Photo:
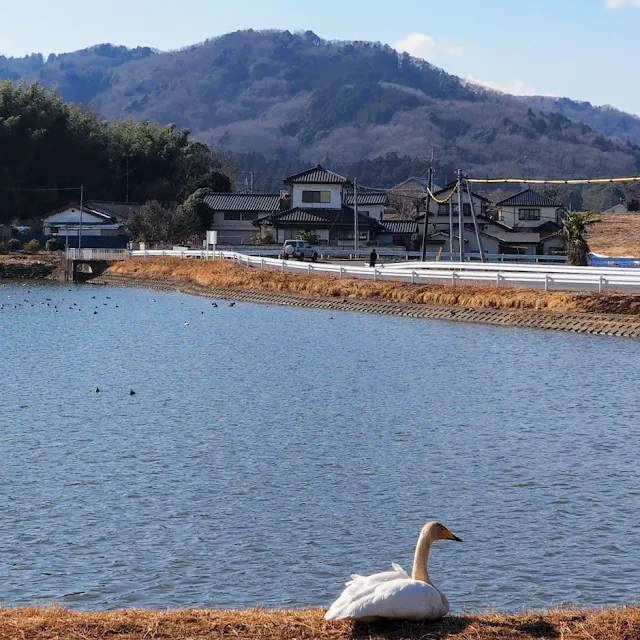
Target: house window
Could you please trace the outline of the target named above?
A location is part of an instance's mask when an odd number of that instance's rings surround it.
[[[463,216],[471,216],[471,207],[470,203],[463,203]],[[453,203],[452,206],[454,215],[457,216],[459,211],[458,203]]]
[[[439,216],[443,216],[448,215],[449,211],[449,205],[448,203],[438,204],[438,214]]]
[[[331,203],[331,191],[310,191],[306,190],[302,192],[302,203]]]
[[[518,209],[518,216],[519,220],[540,220],[540,209]]]
[[[224,214],[224,220],[241,220],[241,212],[239,211],[225,211]]]

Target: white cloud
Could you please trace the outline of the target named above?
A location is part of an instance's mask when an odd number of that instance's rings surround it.
[[[426,34],[416,32],[409,34],[397,42],[393,47],[400,52],[406,52],[417,58],[428,60],[439,53],[445,53],[446,55],[459,57],[463,55],[464,51],[463,47],[455,45],[450,45],[444,42]]]
[[[616,9],[623,8],[627,6],[640,7],[640,0],[605,0],[605,5],[607,9]]]
[[[514,80],[501,83],[493,81],[481,80],[470,75],[464,80],[471,84],[479,85],[505,93],[520,96],[525,96],[542,95],[534,87],[528,86],[523,80]]]

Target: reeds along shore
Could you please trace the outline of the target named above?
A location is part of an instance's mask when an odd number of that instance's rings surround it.
[[[388,622],[372,624],[353,623],[349,621],[331,622],[323,620],[324,610],[274,611],[259,609],[243,611],[183,610],[167,611],[141,610],[124,610],[108,612],[73,612],[59,607],[38,608],[0,609],[0,637],[4,640],[42,640],[75,639],[87,640],[113,638],[120,640],[187,639],[195,640],[217,638],[268,640],[302,639],[307,640],[386,639],[517,640],[539,639],[543,638],[569,640],[637,640],[640,636],[640,608],[607,609],[596,611],[552,611],[509,616],[494,613],[478,616],[452,616],[435,623]]]
[[[107,274],[141,281],[148,280],[161,281],[170,284],[193,284],[201,287],[222,288],[293,294],[310,297],[375,300],[470,308],[532,311],[539,310],[567,313],[579,312],[636,315],[640,315],[640,296],[631,295],[554,292],[491,286],[414,285],[395,282],[375,282],[327,276],[312,276],[249,268],[232,264],[227,261],[204,262],[169,258],[137,259],[115,263],[109,267]]]

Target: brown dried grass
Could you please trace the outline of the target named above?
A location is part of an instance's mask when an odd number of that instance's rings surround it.
[[[591,251],[601,254],[614,257],[635,256],[640,256],[640,213],[634,214],[604,214],[600,216],[602,222],[591,227],[588,240]]]
[[[537,290],[487,286],[415,285],[393,282],[374,282],[355,279],[340,279],[329,276],[293,274],[238,266],[226,261],[206,262],[166,258],[129,260],[115,263],[109,267],[107,274],[127,277],[132,280],[158,280],[171,284],[256,291],[299,295],[309,297],[387,301],[468,308],[533,311],[542,310],[564,313],[574,312],[636,314],[640,313],[640,296],[562,292],[546,292]]]
[[[272,611],[261,609],[241,611],[185,610],[162,611],[146,610],[123,610],[108,612],[73,612],[60,607],[0,609],[0,638],[8,640],[49,640],[70,639],[87,640],[113,638],[124,640],[231,638],[261,640],[288,640],[293,638],[306,640],[387,639],[516,640],[539,638],[556,638],[564,640],[640,640],[640,608],[609,609],[594,611],[553,611],[515,615],[488,614],[479,616],[448,617],[436,623],[385,622],[371,625],[347,621],[331,622],[323,620],[324,610]]]

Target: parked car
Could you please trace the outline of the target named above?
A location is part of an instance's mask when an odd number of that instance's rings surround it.
[[[302,240],[286,240],[282,247],[281,256],[282,259],[296,258],[302,262],[306,257],[310,258],[313,262],[317,261],[318,255],[317,251],[308,241]]]

